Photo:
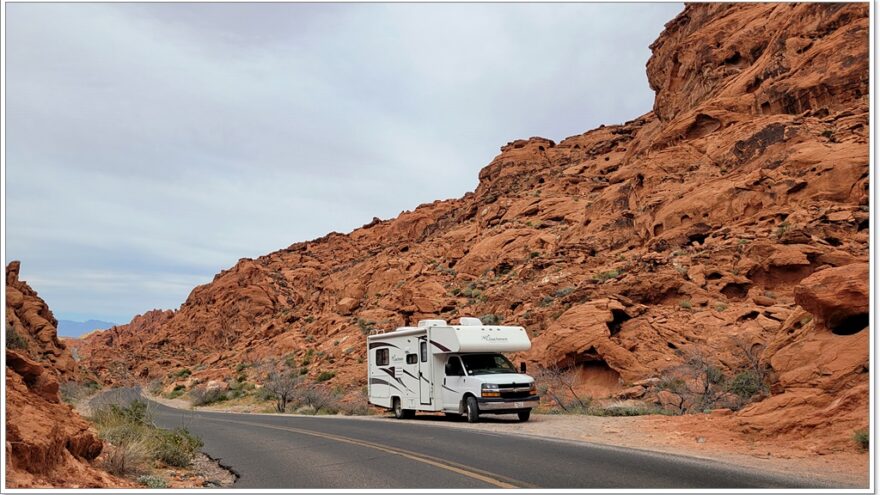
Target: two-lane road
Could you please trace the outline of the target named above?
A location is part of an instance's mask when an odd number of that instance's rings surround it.
[[[150,402],[156,424],[168,428],[184,426],[203,439],[205,452],[233,468],[240,475],[235,488],[752,488],[831,488],[820,481],[781,476],[713,461],[609,446],[476,431],[420,421],[385,421],[339,417],[315,417],[199,412],[185,411]],[[128,389],[108,392],[101,399],[115,401],[135,399],[139,392]]]

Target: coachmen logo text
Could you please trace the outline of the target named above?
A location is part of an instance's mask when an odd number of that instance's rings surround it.
[[[482,335],[482,340],[490,342],[505,342],[509,339],[506,337],[496,337],[488,335]]]

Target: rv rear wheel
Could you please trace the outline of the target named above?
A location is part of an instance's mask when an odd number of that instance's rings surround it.
[[[479,409],[477,401],[475,397],[471,396],[467,398],[466,407],[467,419],[469,423],[474,423],[478,422],[479,418]]]
[[[517,412],[518,417],[520,422],[525,422],[529,420],[531,409],[526,409]]]
[[[400,419],[406,419],[414,417],[415,410],[405,409],[402,408],[402,404],[399,398],[393,398],[393,410],[395,418]]]

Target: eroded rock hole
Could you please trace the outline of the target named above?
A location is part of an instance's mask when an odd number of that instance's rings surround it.
[[[624,311],[617,309],[611,309],[613,320],[607,323],[611,337],[619,333],[624,322],[632,318]]]
[[[858,313],[860,314],[851,315],[838,319],[833,320],[828,322],[828,326],[835,335],[852,335],[860,332],[869,326],[869,313]]]
[[[865,219],[859,222],[858,225],[857,229],[858,231],[867,230],[869,227],[869,220],[870,219],[866,218]]]
[[[737,51],[735,51],[732,55],[728,57],[724,60],[724,64],[727,65],[738,65],[742,62],[742,58],[741,54]]]
[[[757,311],[751,311],[749,312],[744,314],[737,319],[737,322],[741,322],[755,319],[761,314]]]
[[[721,289],[721,293],[729,299],[734,300],[741,300],[747,297],[750,283],[728,283]]]
[[[714,271],[705,275],[706,280],[717,280],[722,278],[722,274],[720,272]]]
[[[832,246],[837,247],[842,245],[842,241],[836,237],[830,236],[824,239],[826,242]]]
[[[696,233],[688,235],[688,243],[691,244],[694,242],[696,242],[701,245],[703,244],[705,240],[708,236],[708,234],[702,233]]]

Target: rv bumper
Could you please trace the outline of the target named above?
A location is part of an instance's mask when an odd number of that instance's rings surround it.
[[[514,411],[525,409],[530,409],[538,406],[539,400],[539,396],[531,396],[529,397],[512,399],[502,398],[477,398],[479,408],[481,412],[491,412]]]

